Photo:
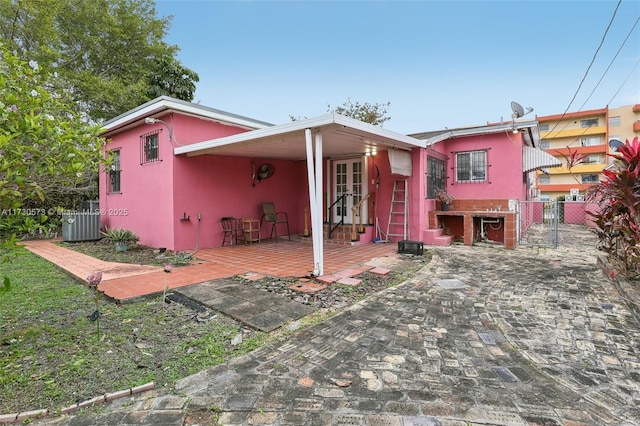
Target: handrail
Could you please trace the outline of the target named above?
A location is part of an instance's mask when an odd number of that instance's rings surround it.
[[[368,198],[375,193],[369,193],[361,199],[357,204],[352,207],[352,224],[351,241],[357,241],[358,239],[356,228],[356,211],[359,211],[359,223],[358,232],[363,233],[364,231],[364,227],[362,222],[363,218],[362,211],[362,205]]]
[[[331,239],[332,234],[335,229],[339,226],[344,224],[345,212],[345,204],[347,193],[344,193],[338,197],[336,201],[329,207],[328,212],[329,210],[328,217],[328,225],[329,230],[328,235],[328,239]],[[332,215],[333,207],[339,202],[341,202],[341,213],[342,211],[341,219],[336,225],[332,227],[333,213]]]

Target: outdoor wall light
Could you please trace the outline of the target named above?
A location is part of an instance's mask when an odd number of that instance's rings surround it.
[[[173,144],[172,137],[173,132],[171,126],[170,128],[169,124],[162,120],[151,117],[146,117],[145,120],[145,124],[154,124],[158,123],[162,124],[167,128],[168,132],[168,138],[169,142]]]

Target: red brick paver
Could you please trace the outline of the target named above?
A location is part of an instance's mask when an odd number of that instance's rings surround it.
[[[313,251],[311,243],[307,242],[282,240],[277,241],[267,240],[257,244],[220,247],[199,250],[194,257],[201,262],[189,266],[173,268],[172,273],[164,273],[161,267],[105,262],[60,246],[51,241],[31,241],[25,243],[26,248],[36,254],[50,261],[79,279],[85,281],[88,274],[94,271],[103,271],[103,280],[98,288],[108,296],[119,301],[126,301],[163,291],[166,278],[167,288],[171,289],[216,279],[249,273],[281,277],[307,277],[313,272]],[[393,255],[397,250],[394,244],[372,244],[362,245],[324,245],[324,273],[330,274],[349,269],[356,271],[363,269],[359,265],[376,258]]]

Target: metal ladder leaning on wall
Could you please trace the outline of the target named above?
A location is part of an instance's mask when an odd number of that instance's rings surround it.
[[[407,224],[408,206],[408,196],[407,179],[395,180],[394,183],[388,224],[386,236],[386,242],[389,242],[390,237],[400,237],[404,240],[408,240],[408,228]]]

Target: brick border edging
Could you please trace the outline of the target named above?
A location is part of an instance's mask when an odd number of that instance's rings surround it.
[[[153,381],[145,384],[135,387],[111,393],[109,393],[80,402],[61,409],[59,414],[70,414],[82,408],[87,408],[97,404],[108,402],[124,397],[140,393],[154,389],[155,385]],[[11,423],[20,422],[29,418],[33,418],[35,419],[47,417],[49,414],[49,409],[43,409],[39,410],[33,410],[24,412],[7,414],[0,414],[0,423]]]

